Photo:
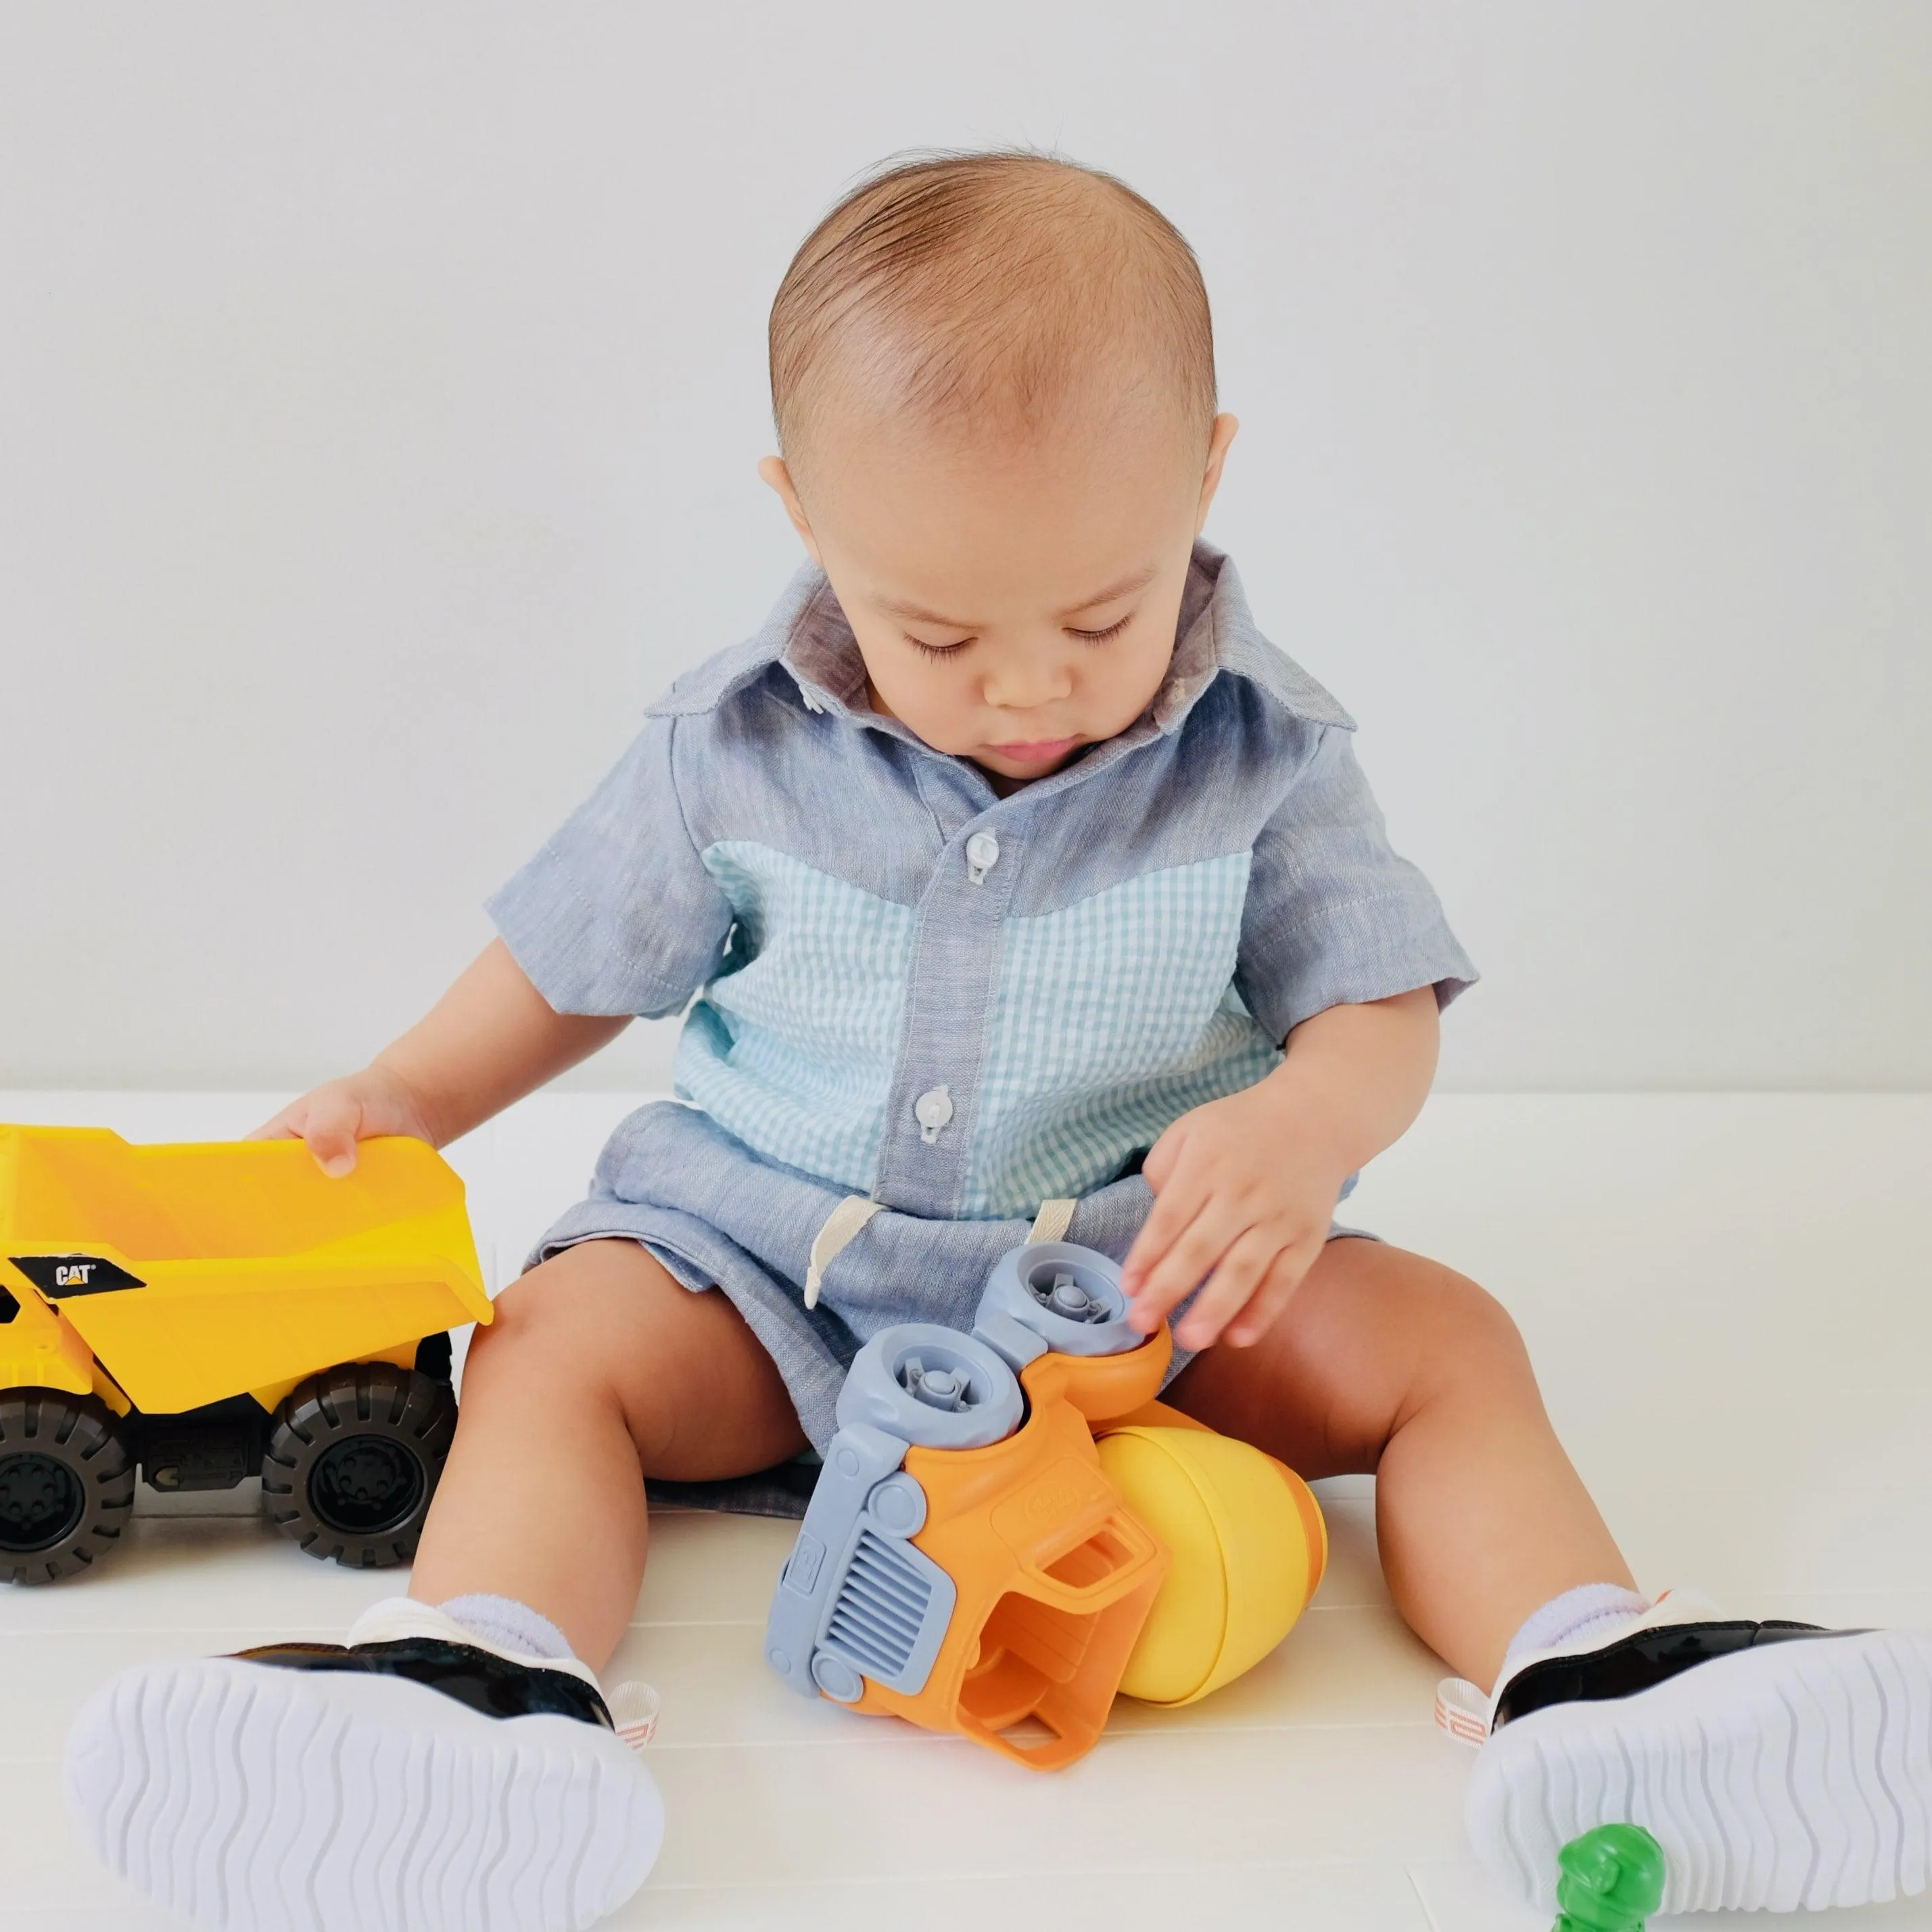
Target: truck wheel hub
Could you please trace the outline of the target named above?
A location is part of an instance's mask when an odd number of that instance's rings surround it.
[[[317,1458],[310,1482],[310,1499],[318,1517],[338,1533],[360,1536],[381,1534],[406,1522],[420,1504],[425,1486],[422,1463],[401,1444],[380,1436],[362,1436],[334,1444]]]
[[[23,1554],[47,1549],[63,1540],[80,1526],[86,1508],[86,1494],[80,1480],[62,1461],[38,1452],[26,1451],[0,1457],[0,1550]]]

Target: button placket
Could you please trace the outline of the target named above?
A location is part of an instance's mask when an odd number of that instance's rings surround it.
[[[935,870],[922,901],[884,1142],[872,1195],[902,1211],[931,1217],[955,1214],[964,1180],[992,1012],[991,992],[1003,952],[1005,920],[1025,843],[1011,824],[996,833],[982,817],[976,826],[970,818]],[[996,850],[969,850],[983,836]]]
[[[911,760],[912,773],[920,796],[932,815],[940,840],[934,856],[938,857],[966,826],[982,815],[987,808],[986,800],[974,795],[977,788],[974,781],[957,768],[957,761],[929,756]]]

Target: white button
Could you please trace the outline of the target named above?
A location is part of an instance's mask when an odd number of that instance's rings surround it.
[[[983,883],[988,874],[998,862],[1001,853],[998,838],[990,831],[980,831],[968,838],[964,850],[968,862],[969,882],[976,885]]]
[[[808,688],[801,686],[800,696],[808,711],[816,715],[823,715],[826,707]]]
[[[953,1116],[954,1107],[947,1087],[943,1084],[927,1090],[916,1098],[913,1112],[921,1129],[922,1139],[928,1144],[933,1143]]]

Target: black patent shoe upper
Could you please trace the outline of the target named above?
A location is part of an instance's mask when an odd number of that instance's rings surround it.
[[[520,1664],[477,1647],[431,1638],[412,1637],[353,1646],[299,1642],[262,1646],[236,1654],[238,1660],[273,1667],[316,1672],[362,1673],[401,1678],[439,1691],[484,1716],[502,1719],[540,1714],[558,1714],[612,1731],[615,1727],[608,1707],[596,1687],[571,1672]]]
[[[1548,1658],[1527,1666],[1506,1684],[1497,1700],[1491,1724],[1492,1731],[1537,1711],[1564,1703],[1612,1700],[1639,1694],[1704,1663],[1768,1645],[1858,1634],[1782,1620],[1758,1622],[1738,1620],[1664,1625],[1639,1630],[1595,1650],[1576,1655]]]

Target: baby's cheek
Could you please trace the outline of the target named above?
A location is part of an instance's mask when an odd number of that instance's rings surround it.
[[[936,665],[930,670],[916,665],[896,665],[883,678],[875,670],[868,680],[868,694],[874,712],[899,721],[933,748],[955,755],[968,750],[974,742],[969,728],[977,704],[969,684],[957,670],[946,670]]]

